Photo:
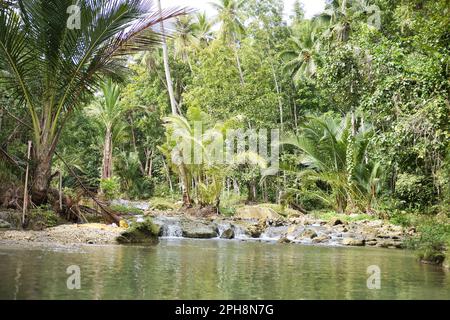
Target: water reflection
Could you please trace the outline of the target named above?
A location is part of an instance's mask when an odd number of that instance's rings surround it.
[[[57,251],[29,249],[0,248],[0,298],[5,299],[450,299],[450,274],[437,267],[419,264],[412,253],[407,251],[370,248],[341,248],[230,241],[200,240],[162,240],[159,245],[150,247],[109,246]],[[81,269],[81,290],[68,290],[66,286],[66,268],[71,265],[79,265]],[[366,285],[367,277],[366,270],[369,265],[378,265],[382,271],[381,290],[369,290]]]

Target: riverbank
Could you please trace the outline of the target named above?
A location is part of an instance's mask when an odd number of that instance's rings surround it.
[[[270,241],[282,243],[302,244],[326,246],[362,246],[392,248],[403,248],[405,239],[416,231],[412,228],[408,229],[393,225],[386,221],[365,219],[359,220],[355,217],[346,220],[337,218],[326,220],[316,218],[312,216],[299,213],[286,217],[280,215],[272,209],[255,206],[249,206],[242,209],[234,217],[226,217],[218,215],[211,215],[207,217],[200,217],[194,212],[178,212],[148,211],[142,214],[134,214],[123,217],[131,227],[148,230],[148,237],[155,236],[166,238],[185,238],[208,239],[220,238],[228,240],[234,239],[244,241],[248,240],[257,241]],[[41,231],[27,230],[13,230],[3,229],[0,233],[0,241],[4,243],[35,243],[72,245],[89,244],[111,244],[124,243],[123,235],[130,234],[129,230],[113,225],[108,225],[97,223],[87,224],[66,224],[45,229]],[[146,238],[145,234],[138,239],[129,242],[139,242]]]
[[[46,246],[53,245],[71,246],[97,244],[117,244],[117,240],[116,240],[125,229],[108,225],[96,223],[90,223],[88,224],[65,224],[39,231],[29,230],[4,230],[0,231],[0,244],[9,245],[24,245],[37,246],[42,245]]]

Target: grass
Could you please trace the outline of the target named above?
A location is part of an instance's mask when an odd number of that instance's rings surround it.
[[[149,200],[150,207],[152,210],[165,211],[172,211],[180,208],[179,204],[178,206],[175,200],[159,197],[154,197]]]
[[[124,206],[122,205],[111,205],[109,208],[114,211],[123,214],[128,214],[139,215],[143,213],[143,210],[137,208]]]
[[[377,216],[366,214],[354,214],[356,215],[341,214],[334,211],[312,211],[311,214],[314,218],[329,221],[336,218],[342,220],[340,221],[348,222],[352,222],[366,220],[377,220],[378,218]]]

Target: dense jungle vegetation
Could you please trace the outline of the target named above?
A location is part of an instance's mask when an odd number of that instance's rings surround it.
[[[214,0],[216,15],[211,17],[202,12],[182,9],[161,10],[149,6],[151,1],[81,0],[80,28],[67,29],[67,9],[74,0],[1,1],[0,11],[0,206],[22,208],[26,165],[30,166],[28,188],[32,207],[51,205],[62,214],[91,194],[105,201],[122,198],[151,201],[167,208],[179,200],[184,207],[210,207],[224,215],[232,215],[236,207],[244,203],[270,203],[281,212],[289,207],[311,214],[364,214],[419,228],[421,237],[410,242],[426,256],[441,254],[449,242],[450,184],[450,57],[450,8],[448,0],[328,0],[324,13],[306,20],[300,1],[296,3],[293,15],[287,23],[283,17],[283,3],[276,0]],[[195,140],[193,126],[198,120],[204,124],[204,137],[211,137],[228,129],[280,129],[280,170],[274,175],[261,174],[266,162],[252,152],[244,152],[227,164],[206,163],[189,165],[175,163],[170,155],[175,149],[172,132],[202,144],[202,150],[208,150],[211,139]],[[65,199],[59,204],[57,192],[60,175]],[[27,161],[27,140],[32,140],[31,159]]]

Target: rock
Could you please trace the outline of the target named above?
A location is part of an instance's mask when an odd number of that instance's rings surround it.
[[[344,238],[342,242],[343,245],[352,246],[364,246],[365,244],[365,240],[361,239],[351,238]]]
[[[218,232],[217,227],[211,224],[208,224],[201,222],[191,220],[187,220],[182,223],[182,233],[183,237],[190,238],[214,238],[218,236]]]
[[[381,240],[377,243],[377,247],[388,248],[402,248],[402,242],[398,241],[388,240],[383,239],[385,240]]]
[[[276,242],[279,243],[284,244],[291,243],[291,239],[290,241],[287,237],[283,237],[281,238]]]
[[[331,238],[330,237],[326,235],[323,235],[316,237],[313,239],[312,240],[313,243],[322,243],[327,241]]]
[[[276,221],[283,218],[280,215],[272,209],[270,208],[255,206],[244,206],[246,207],[238,208],[236,212],[236,216],[237,218],[246,219],[254,219],[259,220],[263,219],[264,220],[271,219]]]
[[[258,225],[250,225],[247,230],[249,235],[253,238],[259,238],[263,231],[263,229]]]
[[[378,241],[375,239],[370,239],[372,240],[368,240],[364,243],[368,246],[373,246],[377,245]]]
[[[12,225],[8,222],[4,220],[0,219],[0,228],[10,228],[11,226]]]
[[[330,220],[328,224],[331,226],[343,225],[344,223],[338,218],[334,218]]]
[[[233,229],[231,228],[224,230],[220,237],[220,238],[225,239],[233,239],[235,237],[235,233]]]
[[[134,224],[129,228],[120,234],[117,238],[117,242],[124,244],[129,243],[141,243],[154,244],[158,243],[158,235],[160,231],[160,227],[152,223],[151,220],[148,219],[143,222]]]
[[[316,237],[317,237],[317,233],[312,229],[305,229],[304,231],[300,233],[300,235],[296,238],[299,239],[303,239],[307,238],[312,239]]]

